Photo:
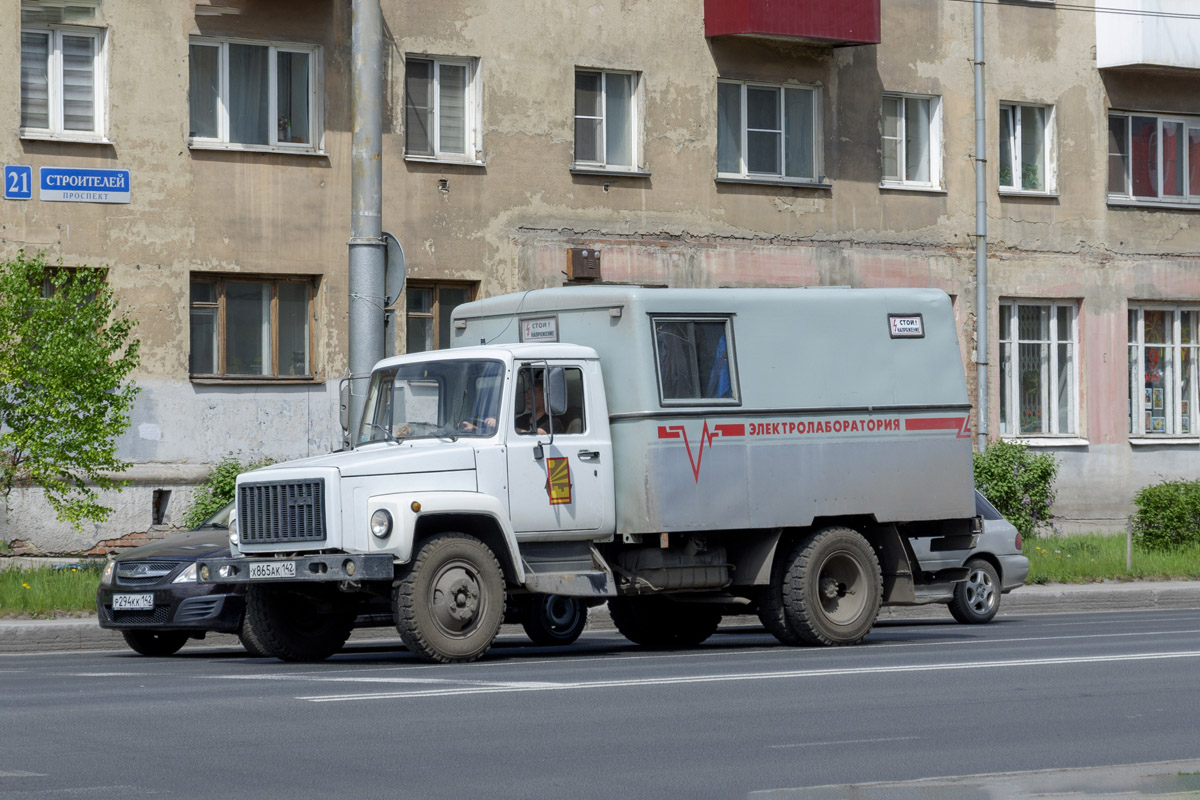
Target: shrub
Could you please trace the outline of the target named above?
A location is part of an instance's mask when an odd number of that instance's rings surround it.
[[[1174,550],[1193,544],[1200,544],[1200,481],[1165,481],[1142,488],[1135,496],[1136,511],[1133,520],[1133,536],[1140,549],[1164,551]]]
[[[244,463],[236,456],[230,453],[217,463],[206,479],[197,489],[192,499],[192,505],[182,520],[187,528],[195,528],[234,499],[237,475],[274,463],[269,458]]]
[[[1035,537],[1038,528],[1050,524],[1050,509],[1055,497],[1053,485],[1058,469],[1058,461],[1049,453],[1034,454],[1023,444],[1002,440],[990,444],[985,451],[974,455],[973,464],[975,485],[1025,538]]]

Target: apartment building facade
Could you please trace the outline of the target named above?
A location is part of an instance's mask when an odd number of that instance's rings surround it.
[[[835,285],[939,287],[954,297],[967,373],[975,378],[975,174],[972,3],[961,0],[597,0],[585,3],[538,0],[382,0],[385,39],[382,225],[405,247],[408,285],[388,316],[388,350],[408,353],[447,344],[450,312],[460,301],[507,292],[589,281],[684,287]],[[0,214],[0,256],[39,250],[68,267],[104,267],[121,303],[139,320],[141,395],[122,446],[134,485],[107,499],[118,510],[108,522],[78,532],[53,522],[35,489],[16,495],[0,536],[41,552],[78,552],[104,541],[178,525],[193,486],[227,453],[286,459],[324,452],[339,443],[338,382],[347,373],[347,241],[350,235],[352,10],[349,0],[25,0],[0,12],[0,158],[6,169]],[[1200,329],[1200,103],[1191,89],[1200,73],[1200,18],[1181,0],[1104,0],[1104,11],[1042,0],[985,3],[988,259],[986,318],[989,434],[1053,452],[1061,463],[1056,510],[1067,528],[1122,529],[1136,489],[1163,477],[1194,476],[1200,461],[1196,374]]]

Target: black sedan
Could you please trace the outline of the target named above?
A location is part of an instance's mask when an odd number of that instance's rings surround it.
[[[120,630],[131,649],[148,656],[164,656],[174,654],[190,639],[203,639],[208,631],[238,634],[250,655],[264,656],[241,635],[244,613],[244,584],[226,585],[201,584],[196,581],[196,560],[228,553],[227,525],[233,506],[232,502],[192,531],[134,548],[110,560],[105,567],[97,594],[98,620],[102,628]]]

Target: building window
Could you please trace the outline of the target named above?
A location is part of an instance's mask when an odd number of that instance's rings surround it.
[[[191,146],[241,149],[318,150],[321,142],[321,123],[318,103],[320,80],[320,50],[317,46],[192,39],[189,50],[189,133]]]
[[[432,283],[409,281],[406,287],[406,352],[410,353],[447,348],[451,341],[451,313],[456,307],[473,299],[474,287],[468,284]]]
[[[999,173],[998,180],[1000,191],[1007,192],[1052,193],[1055,189],[1053,157],[1053,107],[1037,105],[1000,104]]]
[[[23,25],[21,31],[21,136],[40,137],[98,139],[104,135],[105,86],[104,67],[104,30],[48,27],[41,30]]]
[[[408,57],[405,69],[405,152],[407,156],[425,157],[444,160],[477,161],[481,150],[478,93],[476,85],[478,72],[476,60],[457,58],[426,58]]]
[[[1164,117],[1134,114],[1112,113],[1109,117],[1109,165],[1108,188],[1109,198],[1134,202],[1143,201],[1200,204],[1200,117]]]
[[[817,182],[819,178],[819,92],[816,88],[721,81],[718,85],[718,176],[732,178],[761,178],[800,182]]]
[[[1000,402],[1001,434],[1009,436],[1069,435],[1078,433],[1077,303],[1021,301],[1000,303]]]
[[[1197,400],[1197,349],[1200,344],[1200,309],[1183,307],[1131,307],[1128,312],[1129,344],[1129,432],[1136,436],[1171,435],[1197,436],[1195,413]]]
[[[637,114],[638,77],[635,73],[606,72],[580,69],[575,72],[575,166],[605,169],[632,170],[638,165],[636,134],[638,129]]]
[[[694,319],[690,318],[661,317],[653,319],[661,405],[738,404],[738,395],[731,320],[727,318]]]
[[[883,95],[883,135],[882,140],[883,162],[883,184],[929,188],[938,188],[941,183],[941,140],[940,101],[938,97],[903,95]]]
[[[190,373],[193,378],[217,377],[222,378],[312,378],[314,373],[311,349],[315,294],[315,280],[308,278],[289,277],[285,278],[231,279],[212,276],[196,276],[191,281]]]

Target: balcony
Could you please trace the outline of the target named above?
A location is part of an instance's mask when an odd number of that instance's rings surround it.
[[[880,43],[880,0],[705,0],[705,37],[735,36],[758,37],[799,41],[834,46],[876,44]]]
[[[1200,19],[1196,18],[1196,0],[1104,0],[1103,9],[1114,9],[1114,14],[1096,9],[1096,62],[1099,69],[1153,70],[1168,69],[1200,70]]]

